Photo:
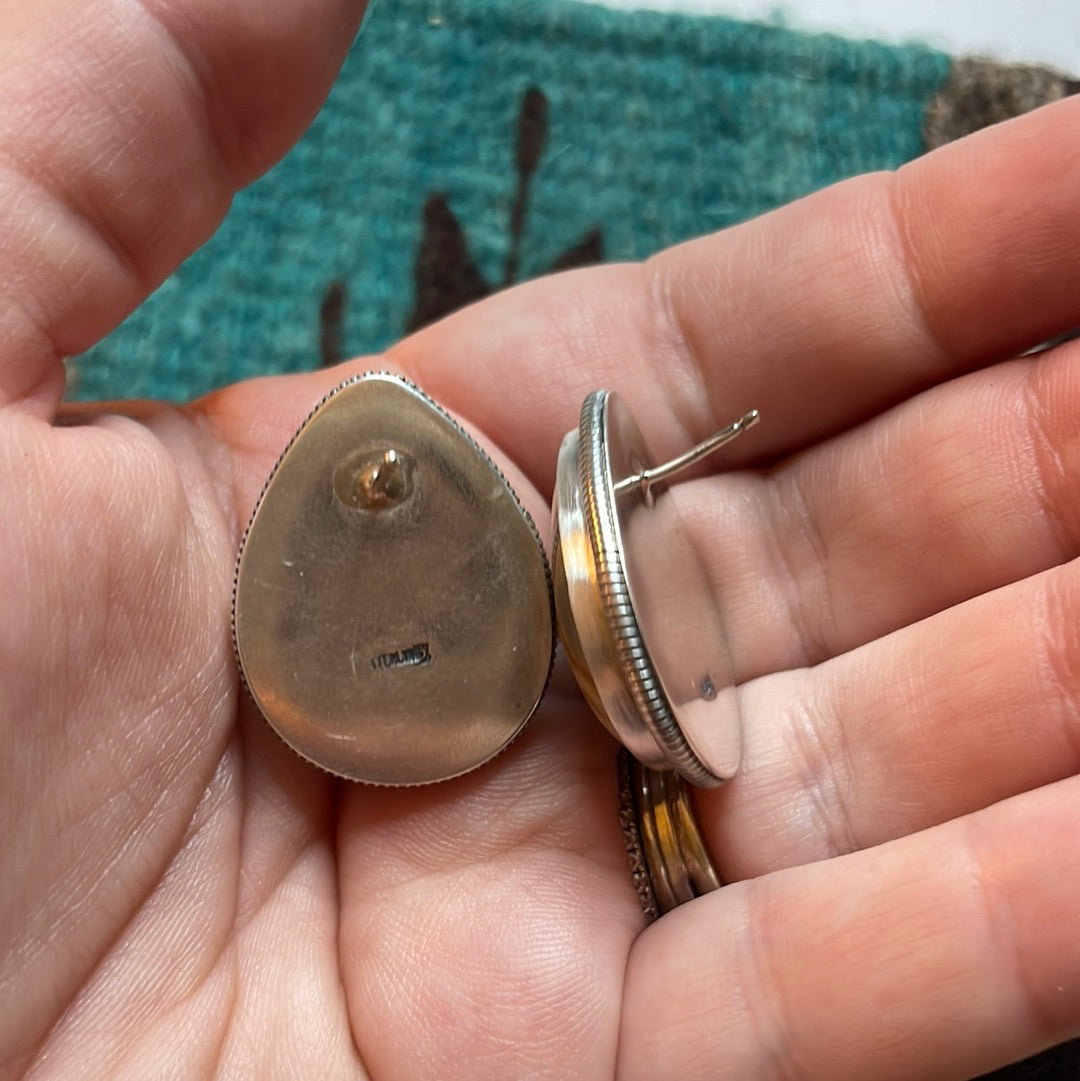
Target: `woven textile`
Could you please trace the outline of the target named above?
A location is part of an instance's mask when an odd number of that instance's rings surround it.
[[[221,231],[112,336],[75,364],[78,397],[149,396],[184,399],[246,375],[311,368],[321,358],[377,351],[414,326],[506,283],[560,266],[641,257],[679,240],[731,224],[853,173],[897,166],[922,151],[924,112],[950,72],[950,58],[925,48],[858,43],[721,19],[628,12],[550,0],[384,0],[373,9],[322,114],[289,158],[238,198]]]

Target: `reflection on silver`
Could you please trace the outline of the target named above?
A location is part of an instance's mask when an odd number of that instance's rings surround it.
[[[680,516],[677,493],[663,484],[754,425],[760,419],[756,409],[673,461],[657,466],[628,410],[614,393],[597,390],[584,401],[579,428],[566,436],[559,455],[555,498],[556,540],[556,603],[561,634],[574,671],[594,711],[640,762],[655,770],[675,769],[692,784],[714,787],[735,774],[741,754],[741,726],[729,652],[720,614],[708,585],[705,570]]]

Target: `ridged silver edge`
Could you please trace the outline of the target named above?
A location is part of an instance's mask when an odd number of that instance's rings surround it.
[[[606,408],[609,392],[601,390],[592,393],[583,401],[579,427],[579,465],[584,509],[597,570],[597,583],[603,610],[618,653],[623,679],[641,716],[675,769],[689,782],[704,787],[715,787],[723,782],[697,756],[683,734],[657,676],[640,631],[627,583],[615,521],[615,499],[606,440]]]

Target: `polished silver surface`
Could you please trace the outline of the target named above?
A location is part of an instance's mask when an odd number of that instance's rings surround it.
[[[546,687],[553,656],[552,602],[546,562],[537,532],[506,481],[483,452],[445,412],[410,383],[393,375],[373,374],[344,384],[317,407],[281,457],[255,510],[239,556],[234,599],[234,634],[239,665],[250,693],[271,726],[299,754],[334,774],[380,785],[414,785],[446,779],[473,769],[506,747],[532,714]]]
[[[723,621],[691,534],[683,520],[677,487],[664,482],[754,425],[759,417],[756,410],[672,462],[657,466],[634,420],[617,395],[601,390],[585,399],[578,431],[566,437],[559,458],[555,507],[557,531],[556,594],[560,631],[573,667],[594,710],[639,761],[653,769],[674,769],[695,785],[716,786],[735,773],[741,756],[741,723]]]

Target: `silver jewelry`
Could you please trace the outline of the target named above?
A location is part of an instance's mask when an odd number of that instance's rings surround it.
[[[559,452],[554,509],[556,536],[553,571],[559,631],[576,677],[595,713],[639,762],[655,771],[675,770],[695,786],[716,786],[735,774],[741,755],[741,727],[724,628],[703,565],[665,482],[751,428],[760,419],[756,409],[677,458],[658,467],[628,409],[617,395],[603,390],[590,394],[583,404],[579,427],[567,435]]]
[[[241,674],[255,702],[274,730],[300,755],[333,774],[379,785],[415,785],[448,779],[477,767],[503,749],[526,723],[546,689],[555,648],[550,576],[539,535],[509,485],[488,457],[448,414],[412,384],[395,375],[369,372],[334,389],[312,412],[278,461],[255,508],[238,556],[233,605],[234,642]]]

